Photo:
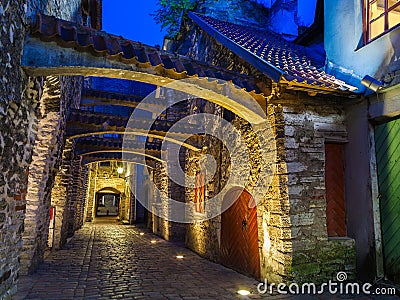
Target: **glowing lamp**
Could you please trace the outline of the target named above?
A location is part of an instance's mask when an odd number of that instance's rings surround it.
[[[239,295],[246,296],[250,295],[250,291],[244,290],[240,290],[237,292]]]

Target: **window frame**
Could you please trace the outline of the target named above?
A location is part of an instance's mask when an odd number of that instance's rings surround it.
[[[205,212],[205,178],[206,176],[205,171],[198,171],[196,174],[195,184],[194,195],[194,204],[195,212],[197,213],[204,214]]]
[[[399,27],[400,27],[400,23],[389,28],[389,13],[395,9],[400,7],[400,2],[393,5],[389,8],[388,6],[389,0],[384,0],[384,10],[382,14],[377,18],[370,20],[370,5],[380,0],[362,0],[363,10],[363,28],[364,44],[367,44],[381,37],[391,31]],[[376,20],[383,15],[384,17],[384,28],[383,32],[372,38],[370,38],[370,26],[374,20]]]

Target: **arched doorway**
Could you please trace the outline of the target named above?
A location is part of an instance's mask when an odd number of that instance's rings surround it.
[[[228,192],[223,201],[223,207],[230,207],[222,213],[221,222],[221,244],[220,248],[221,258],[221,263],[226,266],[233,269],[256,278],[260,279],[260,261],[258,241],[257,209],[254,204],[254,200],[249,192],[241,188],[237,188]]]
[[[111,188],[106,188],[97,192],[96,195],[95,216],[98,217],[104,217],[108,216],[113,217],[117,217],[119,214],[120,193],[118,190]]]

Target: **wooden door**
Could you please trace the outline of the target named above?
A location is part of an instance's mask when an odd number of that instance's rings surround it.
[[[400,119],[376,126],[375,133],[379,191],[381,222],[385,273],[388,278],[395,281],[400,282]]]
[[[346,226],[346,212],[345,201],[344,178],[344,169],[343,148],[343,144],[335,144],[327,143],[325,146],[325,180],[326,194],[327,208],[326,212],[327,218],[327,229],[329,237],[345,237],[347,233]]]
[[[221,227],[221,260],[222,264],[243,273],[259,279],[260,277],[260,262],[258,242],[257,210],[251,195],[246,191],[240,189],[235,191],[228,193],[224,200],[224,205],[229,205],[233,199],[237,199],[232,206],[222,214]]]

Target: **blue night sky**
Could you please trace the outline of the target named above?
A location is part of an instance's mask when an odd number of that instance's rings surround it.
[[[156,44],[162,46],[165,33],[160,31],[161,27],[158,23],[157,25],[150,13],[152,13],[158,8],[156,4],[158,0],[103,0],[103,28],[106,32],[121,36],[134,41],[138,41],[153,46]]]

